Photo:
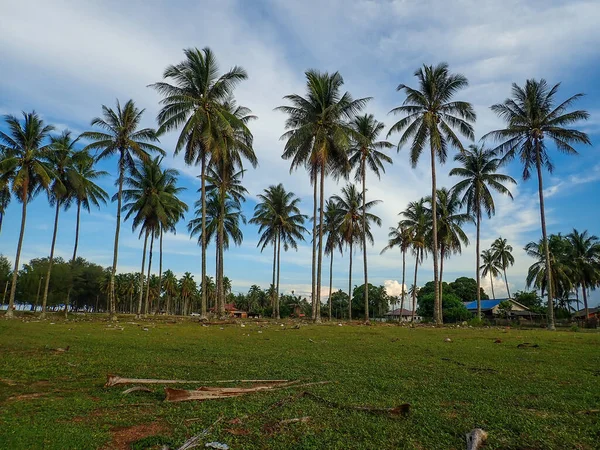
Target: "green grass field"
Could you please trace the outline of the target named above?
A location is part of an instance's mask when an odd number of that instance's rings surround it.
[[[465,449],[465,433],[478,426],[490,433],[486,448],[543,449],[591,449],[600,447],[600,332],[450,328],[414,328],[382,325],[372,326],[303,325],[300,329],[270,323],[203,327],[195,322],[139,321],[122,317],[117,328],[107,322],[83,317],[66,322],[55,318],[41,322],[33,320],[0,320],[0,447],[4,449],[94,449],[179,447],[186,439],[213,425],[202,442],[219,441],[235,449],[277,448]],[[124,387],[103,388],[108,373],[126,377],[201,380],[247,379],[329,380],[331,384],[256,393],[241,397],[201,402],[164,403],[163,386],[151,386],[153,393],[139,392],[123,395]],[[410,415],[396,417],[331,407],[307,397],[293,398],[304,389],[339,404],[391,407],[407,402],[411,405]],[[309,416],[308,422],[281,424],[282,420]],[[522,342],[537,344],[538,348],[516,348]],[[52,350],[69,346],[67,353]]]

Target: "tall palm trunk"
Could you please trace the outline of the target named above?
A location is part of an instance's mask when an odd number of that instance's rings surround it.
[[[325,169],[324,164],[320,172],[320,187],[319,218],[318,241],[319,242],[318,249],[317,285],[316,292],[316,311],[315,322],[320,323],[321,321],[321,304],[320,300],[321,292],[322,268],[322,259],[323,253],[322,249],[323,239],[323,229],[324,207],[324,189]]]
[[[159,252],[159,267],[158,290],[158,296],[155,311],[157,315],[160,311],[160,301],[162,290],[162,277],[163,255],[163,229],[161,225],[160,229]]]
[[[8,307],[6,314],[6,318],[12,318],[14,315],[13,310],[17,284],[18,272],[19,267],[19,263],[24,235],[25,230],[27,207],[27,202],[28,196],[27,187],[25,187],[24,190],[22,209],[22,216],[20,232],[15,259],[14,269],[12,277],[11,288]]]
[[[312,271],[311,284],[312,320],[316,320],[316,262],[317,240],[317,197],[317,180],[318,170],[314,168],[313,173],[313,181],[314,185],[313,200],[313,227],[312,254],[312,265],[311,269]]]
[[[281,241],[281,237],[279,229],[277,235],[277,277],[275,294],[276,314],[276,319],[280,319],[280,299],[279,295],[280,277],[280,261]]]
[[[434,308],[434,320],[437,325],[441,325],[443,322],[442,318],[439,314],[440,308],[440,297],[438,271],[438,246],[437,223],[437,214],[436,210],[437,204],[436,178],[435,155],[435,150],[433,144],[431,144],[431,161],[432,183],[432,206],[433,244],[432,248],[434,272],[434,291],[435,295]]]
[[[331,300],[332,294],[332,278],[333,260],[333,256],[334,252],[332,249],[330,257],[330,272],[329,289],[328,306],[329,312],[328,310],[329,321],[333,320],[332,319],[332,298]]]
[[[415,265],[414,280],[412,298],[412,311],[411,322],[414,322],[415,318],[416,306],[416,290],[417,276],[418,270],[419,256],[417,251]]]
[[[77,254],[79,233],[80,227],[80,220],[81,202],[79,199],[77,202],[76,223],[75,236],[75,240],[73,254],[71,261],[71,277],[73,273],[75,268],[75,263]],[[65,304],[65,311],[64,309],[65,318],[67,318],[68,312],[68,307],[70,304],[70,295],[74,284],[73,280],[71,280],[67,294],[67,298]]]
[[[349,315],[348,319],[351,320],[352,318],[352,250],[353,244],[352,246],[352,241],[350,241],[349,248],[349,256],[350,254],[349,263],[349,276],[348,293],[349,299],[348,303],[349,311]]]
[[[546,229],[545,212],[543,192],[543,183],[542,176],[540,152],[539,150],[540,144],[538,139],[536,139],[536,163],[538,178],[538,184],[540,207],[541,224],[546,266],[546,272],[548,291],[548,329],[555,330],[554,307],[553,308],[554,290],[552,280],[550,256]]]
[[[201,201],[202,207],[201,230],[201,254],[202,262],[201,301],[201,318],[205,319],[207,314],[206,275],[206,250],[207,246],[206,235],[206,179],[206,159],[205,155],[202,155],[201,162]]]
[[[443,244],[440,249],[440,255],[439,278],[439,291],[440,301],[438,307],[438,316],[443,319],[443,273],[445,253],[446,250]]]
[[[49,286],[51,275],[55,246],[58,226],[58,222],[60,209],[60,201],[57,200],[56,203],[54,226],[51,247],[50,255],[48,263],[48,268],[46,276],[43,298],[42,303],[42,308],[41,317],[44,318],[46,314],[46,307],[48,298]]]
[[[481,319],[482,315],[481,304],[481,285],[480,262],[480,234],[481,212],[481,207],[479,204],[477,198],[476,203],[477,207],[476,216],[476,269],[477,291],[477,318]],[[493,282],[492,284],[492,290],[493,288]]]
[[[511,298],[510,290],[509,289],[509,285],[507,280],[506,267],[503,268],[505,281],[507,292],[508,298]]]
[[[155,229],[150,229],[150,243],[149,258],[149,262],[147,274],[147,284],[146,288],[145,303],[144,312],[147,316],[150,312],[149,297],[150,287],[150,283],[151,269],[153,254],[154,230]]]
[[[9,281],[7,280],[5,284],[5,288],[4,288],[2,304],[6,303],[5,302],[8,288]]]
[[[123,184],[125,171],[124,149],[120,150],[118,185],[117,219],[115,234],[113,254],[113,262],[110,281],[109,304],[109,312],[111,320],[117,320],[116,313],[115,283],[115,279],[118,257],[118,250],[121,219],[122,197]]]
[[[401,322],[403,317],[402,315],[404,310],[405,294],[405,283],[406,261],[406,249],[402,249],[402,280],[401,291],[402,289],[401,295],[400,320]]]
[[[365,285],[364,294],[365,316],[365,322],[368,323],[369,321],[369,302],[368,279],[367,257],[366,234],[366,181],[365,160],[363,156],[362,163],[362,225],[362,233],[363,255],[364,277],[364,287]]]
[[[490,279],[492,294],[494,300],[496,299],[494,291],[493,280],[492,273],[490,270]]]
[[[136,318],[140,319],[142,311],[142,306],[144,287],[144,273],[146,253],[148,237],[148,231],[146,231],[144,242],[142,261],[142,266],[140,271],[139,286],[139,295],[137,311]]]
[[[223,250],[224,244],[224,227],[225,205],[225,193],[224,189],[221,189],[220,216],[218,222],[218,226],[219,244],[217,250],[219,253],[219,277],[217,290],[218,294],[217,296],[219,316],[224,318],[225,314],[224,291],[223,279],[224,275],[223,270],[223,260],[224,254]]]
[[[587,294],[587,287],[585,281],[586,280],[582,280],[582,288],[583,298],[585,313],[585,320],[587,321],[589,317],[588,303]],[[577,303],[579,303],[579,299],[578,298]]]
[[[277,244],[276,239],[273,243],[273,269],[272,280],[271,301],[272,315],[271,313],[272,318],[275,318],[275,302],[276,298],[275,293],[276,278],[277,258]]]

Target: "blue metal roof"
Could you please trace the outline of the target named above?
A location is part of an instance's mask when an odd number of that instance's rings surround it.
[[[502,298],[504,299],[486,300],[481,300],[481,309],[484,310],[490,310],[497,306],[500,302],[507,300],[511,300],[508,298]],[[477,300],[475,300],[464,304],[468,311],[469,310],[477,310]]]

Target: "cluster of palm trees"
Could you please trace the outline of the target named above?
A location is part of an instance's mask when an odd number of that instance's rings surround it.
[[[511,245],[509,245],[506,239],[499,237],[492,243],[491,248],[482,251],[481,256],[482,264],[480,267],[482,277],[489,275],[492,295],[493,299],[495,299],[494,286],[494,279],[499,277],[503,274],[508,297],[511,297],[508,280],[506,272],[507,268],[513,265],[515,261],[512,253],[513,249]]]
[[[237,85],[248,78],[244,69],[237,66],[221,74],[214,54],[209,48],[184,50],[184,60],[165,69],[162,81],[150,85],[161,97],[156,129],[140,127],[143,112],[131,100],[113,109],[102,106],[102,117],[92,120],[93,130],[81,135],[89,144],[78,153],[68,132],[46,142],[52,130],[34,113],[26,115],[24,125],[12,116],[7,118],[9,133],[1,133],[0,188],[0,222],[11,193],[23,203],[21,232],[14,266],[18,268],[28,201],[40,191],[46,191],[56,207],[56,225],[59,211],[69,205],[72,194],[66,183],[77,183],[65,161],[60,161],[59,147],[65,155],[86,154],[90,164],[113,154],[118,157],[117,221],[109,291],[111,317],[116,317],[115,284],[122,210],[133,222],[133,227],[150,247],[148,270],[150,274],[154,240],[158,238],[162,249],[162,233],[173,230],[187,208],[177,197],[176,171],[162,169],[160,156],[166,154],[158,145],[161,134],[175,130],[178,134],[174,154],[183,153],[186,164],[200,167],[200,195],[189,231],[199,236],[202,258],[201,315],[207,315],[206,249],[213,238],[216,245],[216,296],[218,313],[225,314],[224,253],[231,241],[241,243],[240,223],[246,220],[240,208],[246,192],[241,182],[245,164],[258,165],[249,124],[255,117],[248,108],[236,104],[234,92]],[[545,224],[542,169],[553,170],[548,145],[551,141],[561,153],[576,154],[575,144],[591,144],[587,135],[572,126],[590,115],[585,111],[569,109],[582,94],[577,94],[557,104],[555,98],[560,85],[549,86],[545,80],[527,80],[524,87],[513,84],[511,97],[491,109],[507,123],[505,128],[487,133],[482,139],[500,142],[494,149],[464,145],[460,137],[473,141],[476,114],[470,103],[455,98],[469,83],[464,75],[451,73],[447,64],[424,65],[414,73],[418,87],[400,84],[397,90],[406,95],[402,104],[389,112],[400,117],[388,131],[387,138],[398,133],[397,150],[408,145],[410,162],[415,168],[424,152],[429,154],[431,167],[431,196],[409,204],[390,236],[390,246],[400,246],[404,261],[408,249],[416,255],[416,269],[427,253],[432,255],[435,292],[434,322],[442,323],[441,284],[444,260],[468,243],[459,225],[474,220],[477,227],[476,274],[480,286],[479,235],[482,216],[495,214],[492,191],[511,196],[505,184],[515,182],[511,177],[497,173],[498,167],[517,156],[523,165],[523,179],[528,179],[535,168],[537,174],[546,283],[550,299],[554,298],[551,260]],[[394,145],[379,138],[386,126],[364,111],[371,98],[355,98],[343,89],[344,81],[340,74],[307,70],[305,93],[285,95],[286,105],[275,108],[286,115],[283,158],[290,161],[290,171],[305,167],[313,186],[311,299],[313,320],[320,321],[323,255],[330,255],[332,267],[334,253],[348,246],[350,257],[357,245],[363,252],[364,284],[368,283],[367,243],[372,241],[371,224],[380,225],[380,219],[368,212],[378,201],[367,199],[367,172],[380,176],[392,159],[385,151]],[[299,211],[297,198],[279,185],[266,189],[251,221],[260,227],[259,247],[274,246],[273,285],[278,294],[281,243],[285,250],[303,239],[305,217]],[[461,165],[449,173],[463,179],[450,190],[437,188],[437,163],[445,163],[451,150],[458,151],[454,159]],[[350,184],[338,195],[325,199],[325,178],[331,177],[337,180],[353,175],[361,187]],[[148,311],[149,284],[142,312],[142,290],[138,302],[138,314]],[[95,187],[96,203],[106,201],[106,193]],[[368,289],[364,289],[365,315],[368,321]],[[17,279],[13,280],[10,299],[12,305]],[[552,300],[549,305],[550,324],[553,328]],[[98,152],[95,159],[88,155],[92,149]],[[144,251],[141,274],[146,269]],[[277,316],[277,303],[274,296],[273,307]]]

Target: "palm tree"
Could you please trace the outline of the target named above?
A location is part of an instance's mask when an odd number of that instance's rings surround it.
[[[189,301],[190,297],[193,295],[196,288],[196,284],[193,278],[193,275],[189,272],[185,272],[183,276],[179,281],[179,289],[181,296],[182,301],[181,310],[181,315],[188,315]]]
[[[146,296],[144,313],[149,313],[149,303],[150,277],[154,238],[159,236],[161,227],[169,227],[173,219],[173,211],[187,212],[187,205],[176,197],[184,188],[177,187],[178,170],[172,169],[161,169],[162,158],[157,156],[154,160],[140,161],[131,169],[130,175],[124,181],[128,189],[123,190],[123,197],[127,203],[123,207],[123,211],[127,213],[125,219],[126,220],[133,216],[132,230],[140,229],[139,237],[145,234],[144,245],[144,251],[142,261],[142,269],[140,273],[140,287],[138,309],[137,315],[141,315],[143,292],[143,275],[147,242],[150,237],[150,246]]]
[[[362,196],[363,204],[362,206],[363,220],[362,229],[366,230],[366,179],[367,169],[371,170],[380,178],[382,172],[385,172],[384,163],[392,164],[392,158],[380,151],[394,147],[390,142],[384,141],[378,141],[378,137],[385,127],[383,123],[377,121],[372,114],[370,115],[364,115],[355,117],[351,122],[350,125],[353,130],[352,139],[352,146],[350,150],[349,161],[351,166],[356,168],[355,177],[356,181],[362,181]],[[363,251],[364,285],[368,287],[367,248],[365,238],[363,235]],[[368,294],[369,288],[364,289],[364,297],[366,316],[366,321],[368,321]]]
[[[102,110],[102,117],[95,117],[90,124],[97,127],[103,131],[90,131],[82,133],[81,138],[93,141],[83,150],[99,150],[98,160],[118,154],[118,160],[117,220],[115,234],[109,298],[109,312],[112,320],[116,320],[116,310],[114,281],[117,266],[119,238],[121,219],[123,183],[126,175],[126,170],[134,169],[136,158],[146,163],[150,158],[150,154],[155,152],[164,155],[164,151],[152,143],[159,141],[155,129],[147,128],[139,129],[140,124],[144,110],[139,110],[132,100],[128,100],[122,108],[118,100],[116,111],[103,105]]]
[[[506,239],[499,237],[492,244],[491,249],[494,254],[494,258],[498,261],[499,265],[503,271],[504,275],[508,298],[511,298],[508,281],[507,280],[506,269],[510,266],[514,265],[515,260],[512,254],[513,249],[511,245],[508,244]]]
[[[538,191],[540,203],[540,214],[546,266],[546,276],[551,277],[552,273],[546,227],[543,191],[542,166],[551,173],[553,169],[547,146],[548,140],[552,141],[560,152],[572,155],[578,153],[572,146],[578,144],[592,144],[587,134],[572,128],[572,125],[582,120],[586,120],[590,116],[585,110],[567,111],[570,106],[584,94],[576,94],[556,106],[555,97],[560,84],[550,87],[544,79],[539,80],[531,79],[526,81],[525,86],[512,85],[512,97],[499,104],[495,104],[490,109],[507,122],[507,128],[493,131],[484,136],[503,142],[497,147],[498,151],[504,154],[504,158],[511,159],[518,155],[523,167],[523,180],[530,179],[532,167],[536,168],[538,180]],[[548,300],[549,329],[555,329],[552,299],[554,298],[552,281],[548,280],[549,293]]]
[[[328,306],[328,316],[330,321],[332,317],[332,301],[331,297],[333,292],[332,287],[333,265],[333,255],[338,250],[341,256],[343,253],[343,241],[340,230],[342,217],[335,201],[331,198],[326,201],[325,208],[323,229],[327,236],[325,244],[325,255],[330,255],[330,260]]]
[[[493,298],[495,301],[495,296],[493,282],[494,279],[500,276],[501,266],[499,260],[495,256],[493,249],[487,249],[481,252],[482,265],[479,268],[483,277],[487,276],[489,273],[492,293]],[[478,309],[480,309],[480,305],[478,301]]]
[[[0,131],[0,149],[2,157],[0,161],[0,186],[8,186],[22,204],[22,214],[20,232],[17,248],[6,317],[12,318],[19,268],[19,264],[25,229],[27,210],[27,205],[39,191],[39,187],[46,189],[48,188],[54,175],[47,161],[49,150],[49,144],[45,143],[50,133],[54,128],[49,125],[45,125],[43,121],[35,112],[29,113],[23,112],[23,124],[17,117],[10,115],[3,116],[10,134]]]
[[[374,240],[371,231],[371,222],[381,227],[381,219],[377,216],[371,213],[365,212],[366,222],[363,222],[363,208],[368,211],[378,204],[379,200],[370,201],[365,203],[362,198],[362,194],[352,183],[342,188],[341,196],[335,195],[331,198],[336,202],[341,217],[340,232],[343,240],[349,247],[349,318],[351,321],[352,289],[352,267],[353,245],[357,242],[361,247],[367,241],[373,244]],[[369,318],[368,303],[365,312],[365,321],[368,322]]]
[[[201,200],[202,208],[201,217],[206,217],[206,171],[209,157],[216,148],[223,148],[226,143],[225,136],[233,134],[233,128],[242,129],[246,126],[243,121],[234,114],[226,104],[231,99],[235,86],[248,77],[244,68],[236,66],[220,76],[217,60],[211,49],[207,47],[201,50],[196,48],[184,50],[185,60],[176,65],[167,66],[162,77],[170,82],[159,82],[152,85],[163,97],[161,101],[162,108],[157,117],[160,126],[159,133],[182,128],[174,151],[176,155],[183,150],[185,163],[189,165],[201,165]],[[207,242],[202,240],[202,267],[201,310],[202,318],[206,317],[206,250]],[[202,231],[201,236],[205,239],[206,233]],[[201,227],[205,230],[205,222]]]
[[[280,256],[282,241],[285,252],[291,247],[297,251],[297,240],[304,240],[303,234],[308,231],[303,226],[307,216],[302,215],[298,206],[300,199],[292,192],[287,192],[282,184],[269,186],[258,197],[260,201],[255,207],[254,217],[249,222],[259,226],[260,239],[257,245],[261,247],[261,252],[269,244],[273,244],[274,250],[273,273],[277,274],[273,281],[275,287],[273,311],[273,316],[278,319],[280,318],[279,304]]]
[[[291,160],[290,172],[302,166],[308,170],[313,187],[313,223],[312,266],[312,319],[320,323],[320,300],[324,202],[324,182],[326,174],[336,176],[347,173],[349,167],[347,153],[353,131],[347,122],[366,105],[370,98],[354,99],[347,91],[342,95],[343,77],[337,72],[331,74],[308,69],[305,73],[307,81],[305,98],[294,93],[284,97],[292,106],[281,106],[276,109],[287,114],[286,125],[287,132],[282,137],[286,142],[282,158]]]
[[[574,230],[566,236],[571,245],[570,255],[574,264],[574,277],[577,285],[581,286],[585,311],[586,320],[589,316],[587,293],[587,288],[594,289],[600,279],[600,242],[597,236],[593,235],[589,235],[587,230],[580,232],[576,229],[572,229]]]
[[[401,287],[402,291],[401,296],[401,304],[400,308],[402,313],[404,308],[404,304],[406,292],[405,285],[406,287],[406,255],[411,245],[411,232],[409,228],[400,223],[395,227],[389,227],[388,242],[387,246],[382,249],[381,254],[390,249],[397,247],[400,249],[402,256],[402,282]]]
[[[425,204],[426,200],[422,197],[421,200],[410,202],[407,208],[399,214],[403,218],[399,223],[400,226],[406,228],[409,235],[409,240],[413,255],[415,256],[415,264],[414,281],[410,293],[412,297],[412,316],[411,320],[414,322],[416,307],[416,296],[418,292],[417,283],[418,266],[422,263],[430,246],[427,238],[431,235],[429,226],[430,218]]]
[[[0,187],[0,231],[1,233],[4,215],[10,203],[11,199],[11,195],[10,188],[8,183],[3,183]],[[1,156],[0,158],[4,159]]]
[[[47,160],[54,174],[54,179],[51,186],[47,191],[49,202],[51,206],[55,206],[55,216],[51,247],[43,295],[41,317],[45,317],[51,275],[59,220],[59,213],[61,208],[68,209],[72,203],[74,188],[72,181],[76,181],[73,176],[73,169],[74,147],[78,139],[72,139],[70,131],[65,130],[62,134],[56,137],[51,137],[51,142]],[[68,303],[65,301],[65,316],[67,313]]]
[[[455,161],[461,163],[461,167],[453,168],[450,172],[451,177],[455,175],[464,178],[452,188],[458,195],[462,195],[462,202],[467,208],[467,213],[473,215],[476,221],[476,266],[477,288],[477,317],[481,319],[481,307],[480,250],[480,231],[482,215],[484,211],[490,219],[495,213],[495,206],[492,191],[507,195],[512,199],[512,195],[505,183],[517,183],[512,177],[496,172],[502,164],[502,160],[495,157],[495,151],[472,145],[462,153],[455,156]]]
[[[388,137],[395,132],[402,132],[397,149],[412,139],[410,159],[412,166],[416,166],[425,146],[429,142],[431,162],[432,183],[433,247],[434,285],[435,298],[434,319],[437,324],[441,324],[443,319],[439,312],[441,311],[438,272],[438,241],[437,219],[436,157],[442,164],[446,162],[448,145],[464,152],[463,145],[454,130],[471,140],[475,139],[472,124],[476,118],[472,105],[467,102],[451,100],[458,91],[467,87],[469,82],[462,74],[450,74],[447,63],[441,63],[434,67],[425,65],[414,73],[419,81],[419,89],[413,89],[401,83],[396,90],[406,92],[406,98],[402,105],[391,110],[392,113],[406,116],[394,124],[388,133]]]
[[[177,279],[174,274],[171,270],[166,270],[163,276],[164,280],[164,285],[163,285],[165,292],[167,298],[165,306],[165,312],[168,316],[171,312],[171,299],[177,295],[178,291],[178,284]]]

